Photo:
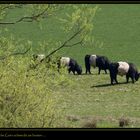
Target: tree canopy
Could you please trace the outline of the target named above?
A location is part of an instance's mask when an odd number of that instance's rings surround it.
[[[56,52],[64,47],[70,47],[68,48],[75,46],[79,44],[81,45],[87,43],[89,43],[93,38],[92,34],[94,26],[94,18],[99,8],[98,6],[94,5],[78,4],[80,5],[66,4],[63,5],[59,4],[26,4],[28,5],[22,4],[4,4],[0,5],[0,24],[2,28],[0,28],[2,30],[6,28],[7,26],[19,24],[21,22],[27,22],[25,23],[32,22],[37,22],[41,27],[41,22],[42,20],[46,21],[46,25],[47,23],[47,19],[52,17],[51,16],[55,17],[55,19],[60,25],[60,29],[62,29],[64,34],[66,35],[66,39],[55,43],[59,46],[56,46],[52,51],[50,47],[50,51],[51,50],[47,56],[48,57],[52,55]],[[7,15],[13,10],[18,9],[16,8],[22,9],[26,12],[22,15],[19,14],[18,17],[7,18]],[[73,10],[68,11],[62,19],[61,16],[56,16],[59,15],[59,11],[63,10],[65,8],[70,8]],[[27,48],[23,53],[19,51],[19,54],[25,54],[24,52],[27,52],[31,49]],[[13,55],[17,54],[17,52],[11,52],[10,56]]]

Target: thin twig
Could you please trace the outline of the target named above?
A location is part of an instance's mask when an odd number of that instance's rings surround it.
[[[50,7],[49,5],[46,9],[45,9],[40,13],[33,16],[30,16],[22,17],[19,19],[13,22],[0,22],[1,25],[10,24],[15,24],[23,21],[26,22],[33,22],[33,21],[38,19],[40,17],[44,15]]]
[[[82,28],[69,38],[70,38],[64,42],[60,47],[59,47],[46,56],[46,58],[50,57],[50,56],[59,50],[64,47],[67,46],[67,43],[71,41],[74,38],[84,30],[85,27]],[[73,44],[73,46],[78,44],[77,43]],[[78,43],[79,44],[79,43]]]
[[[7,56],[0,56],[0,60],[3,60],[7,58],[8,57],[16,55],[25,55],[31,48],[32,47],[28,48],[25,52],[18,52],[12,53]]]

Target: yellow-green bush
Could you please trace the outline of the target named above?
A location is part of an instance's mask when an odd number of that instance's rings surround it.
[[[59,74],[55,68],[56,67],[51,67],[47,68],[45,62],[39,65],[34,69],[30,69],[29,71],[29,66],[32,60],[28,57],[19,56],[15,57],[15,56],[0,61],[0,82],[1,80],[0,89],[0,127],[7,128],[14,128],[12,127],[21,128],[31,128],[35,127],[40,128],[44,127],[48,128],[52,127],[56,127],[57,121],[59,116],[58,113],[58,109],[55,108],[57,104],[57,98],[54,98],[55,89],[54,88],[60,84],[64,82],[65,83],[69,82],[66,77],[62,74]]]

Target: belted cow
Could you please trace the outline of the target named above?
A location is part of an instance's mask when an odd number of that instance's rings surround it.
[[[63,67],[67,67],[68,69],[69,74],[71,71],[72,71],[75,76],[75,73],[76,71],[78,75],[81,75],[82,73],[82,68],[77,62],[77,61],[69,57],[61,57],[58,63],[58,68]]]
[[[129,63],[120,61],[120,62],[115,63],[111,63],[110,66],[109,70],[110,72],[110,77],[112,86],[114,83],[113,84],[114,80],[118,85],[117,76],[118,75],[122,76],[126,75],[126,80],[127,84],[129,82],[129,78],[133,79],[132,80],[132,83],[135,83],[136,80],[137,82],[140,76],[140,73],[138,71],[136,67],[133,63]]]
[[[106,56],[101,56],[93,54],[94,55],[86,55],[85,57],[85,61],[86,75],[88,71],[91,75],[91,71],[90,70],[92,65],[94,68],[98,67],[99,69],[98,74],[100,74],[100,71],[103,70],[104,70],[107,75],[107,71],[105,70],[109,69],[109,66],[110,62]]]

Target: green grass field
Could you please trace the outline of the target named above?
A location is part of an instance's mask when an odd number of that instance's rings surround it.
[[[134,84],[131,83],[125,84],[122,82],[126,81],[125,77],[118,76],[118,81],[123,84],[112,86],[110,86],[110,79],[109,75],[104,74],[104,71],[101,72],[101,75],[97,75],[98,72],[97,69],[92,69],[93,75],[87,75],[75,76],[71,74],[68,76],[72,83],[68,85],[61,85],[58,87],[54,88],[56,94],[52,96],[58,99],[58,104],[57,108],[63,110],[64,114],[59,123],[60,123],[58,127],[74,127],[79,128],[84,127],[84,124],[91,120],[95,120],[97,124],[97,127],[104,128],[115,128],[119,127],[119,120],[122,116],[130,121],[127,127],[133,128],[134,127],[140,127],[140,90],[139,86],[140,84],[140,80]],[[72,48],[66,48],[60,51],[59,53],[64,56],[69,56],[77,60],[81,64],[83,68],[83,72],[85,72],[84,63],[84,58],[85,54],[96,54],[108,56],[109,59],[113,61],[126,61],[135,63],[140,71],[140,33],[139,29],[140,19],[140,5],[130,4],[129,5],[123,4],[98,4],[100,8],[96,15],[93,23],[94,27],[93,33],[95,40],[93,44],[88,46],[76,46]],[[47,40],[49,38],[50,42],[49,47],[53,48],[53,40],[57,41],[62,40],[60,41],[66,40],[65,36],[59,28],[59,24],[53,17],[49,17],[47,20],[42,22],[42,29],[41,31],[36,23],[20,23],[15,26],[11,25],[7,27],[8,32],[3,35],[8,36],[12,34],[17,38],[28,40],[31,40],[33,43],[33,47],[39,49],[39,42]],[[10,13],[7,19],[10,17],[14,18],[18,13],[16,10]],[[63,8],[59,16],[65,16],[64,13],[65,10],[71,10]],[[47,49],[42,51],[40,47],[40,53],[47,53]],[[22,15],[25,11],[20,11]]]

